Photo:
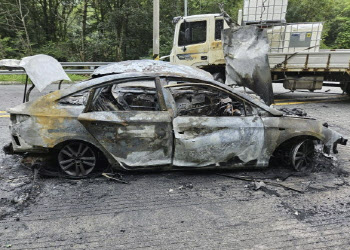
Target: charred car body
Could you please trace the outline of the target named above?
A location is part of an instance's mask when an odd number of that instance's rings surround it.
[[[220,169],[246,166],[255,167],[267,167],[272,157],[282,150],[288,157],[290,164],[298,170],[311,164],[314,148],[313,141],[322,141],[327,152],[336,152],[337,143],[345,145],[347,140],[337,133],[313,119],[287,116],[244,93],[235,90],[214,80],[209,73],[187,66],[181,66],[159,61],[141,60],[116,63],[98,68],[89,80],[81,82],[10,109],[11,121],[10,127],[14,152],[51,153],[55,155],[59,169],[66,174],[73,176],[86,176],[94,171],[103,155],[114,168],[129,170],[154,169],[168,170],[173,169],[216,168]]]

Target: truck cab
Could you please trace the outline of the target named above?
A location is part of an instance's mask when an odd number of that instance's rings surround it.
[[[224,20],[222,15],[218,14],[206,14],[204,15],[196,15],[185,17],[174,18],[175,24],[176,22],[173,46],[170,57],[170,61],[177,64],[182,64],[201,68],[213,74],[221,71],[224,77],[225,63],[221,37],[222,29],[228,28],[227,24]]]

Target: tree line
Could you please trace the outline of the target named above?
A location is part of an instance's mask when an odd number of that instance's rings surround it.
[[[17,58],[40,53],[51,55],[61,61],[116,61],[145,58],[151,58],[152,52],[152,36],[153,0],[0,0],[0,58]],[[289,0],[287,22],[312,22],[325,21],[322,48],[350,48],[350,0]],[[180,16],[184,13],[183,0],[160,0],[160,55],[169,55],[172,46],[174,27],[172,23],[173,17]],[[243,0],[188,0],[189,15],[212,13],[219,13],[219,4],[223,3],[226,11],[236,20],[238,11],[243,6]]]

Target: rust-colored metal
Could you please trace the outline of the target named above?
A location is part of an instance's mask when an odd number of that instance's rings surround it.
[[[309,53],[306,57],[305,63],[304,70],[308,70],[308,69],[309,55]]]
[[[332,55],[331,52],[328,56],[326,70],[328,71],[330,67],[331,57]]]

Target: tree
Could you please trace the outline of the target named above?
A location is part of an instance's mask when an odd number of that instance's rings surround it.
[[[28,31],[26,19],[27,19],[29,12],[28,8],[27,8],[22,4],[22,0],[15,0],[15,2],[11,1],[0,1],[0,8],[1,10],[0,15],[2,16],[2,20],[0,21],[0,25],[4,25],[5,29],[11,32],[15,32],[18,39],[20,39],[25,54],[31,54],[32,52],[31,42]]]
[[[350,0],[336,0],[334,7],[333,14],[332,18],[328,21],[329,25],[329,29],[325,37],[325,43],[328,47],[336,49],[337,48],[344,48],[342,49],[350,48]]]
[[[152,16],[153,0],[0,0],[0,57],[11,57],[20,58],[27,55],[42,53],[51,55],[61,61],[115,61],[144,58],[151,58],[152,52]],[[323,47],[332,48],[350,48],[350,0],[289,0],[289,6],[287,16],[287,22],[318,22],[325,21],[323,36]],[[173,17],[184,15],[184,0],[160,0],[161,11],[160,16],[160,55],[169,55],[173,45],[174,27],[172,23]],[[243,0],[188,0],[188,7],[189,15],[212,13],[220,13],[219,4],[223,2],[225,11],[230,14],[233,19],[237,18],[238,10],[242,8]]]

